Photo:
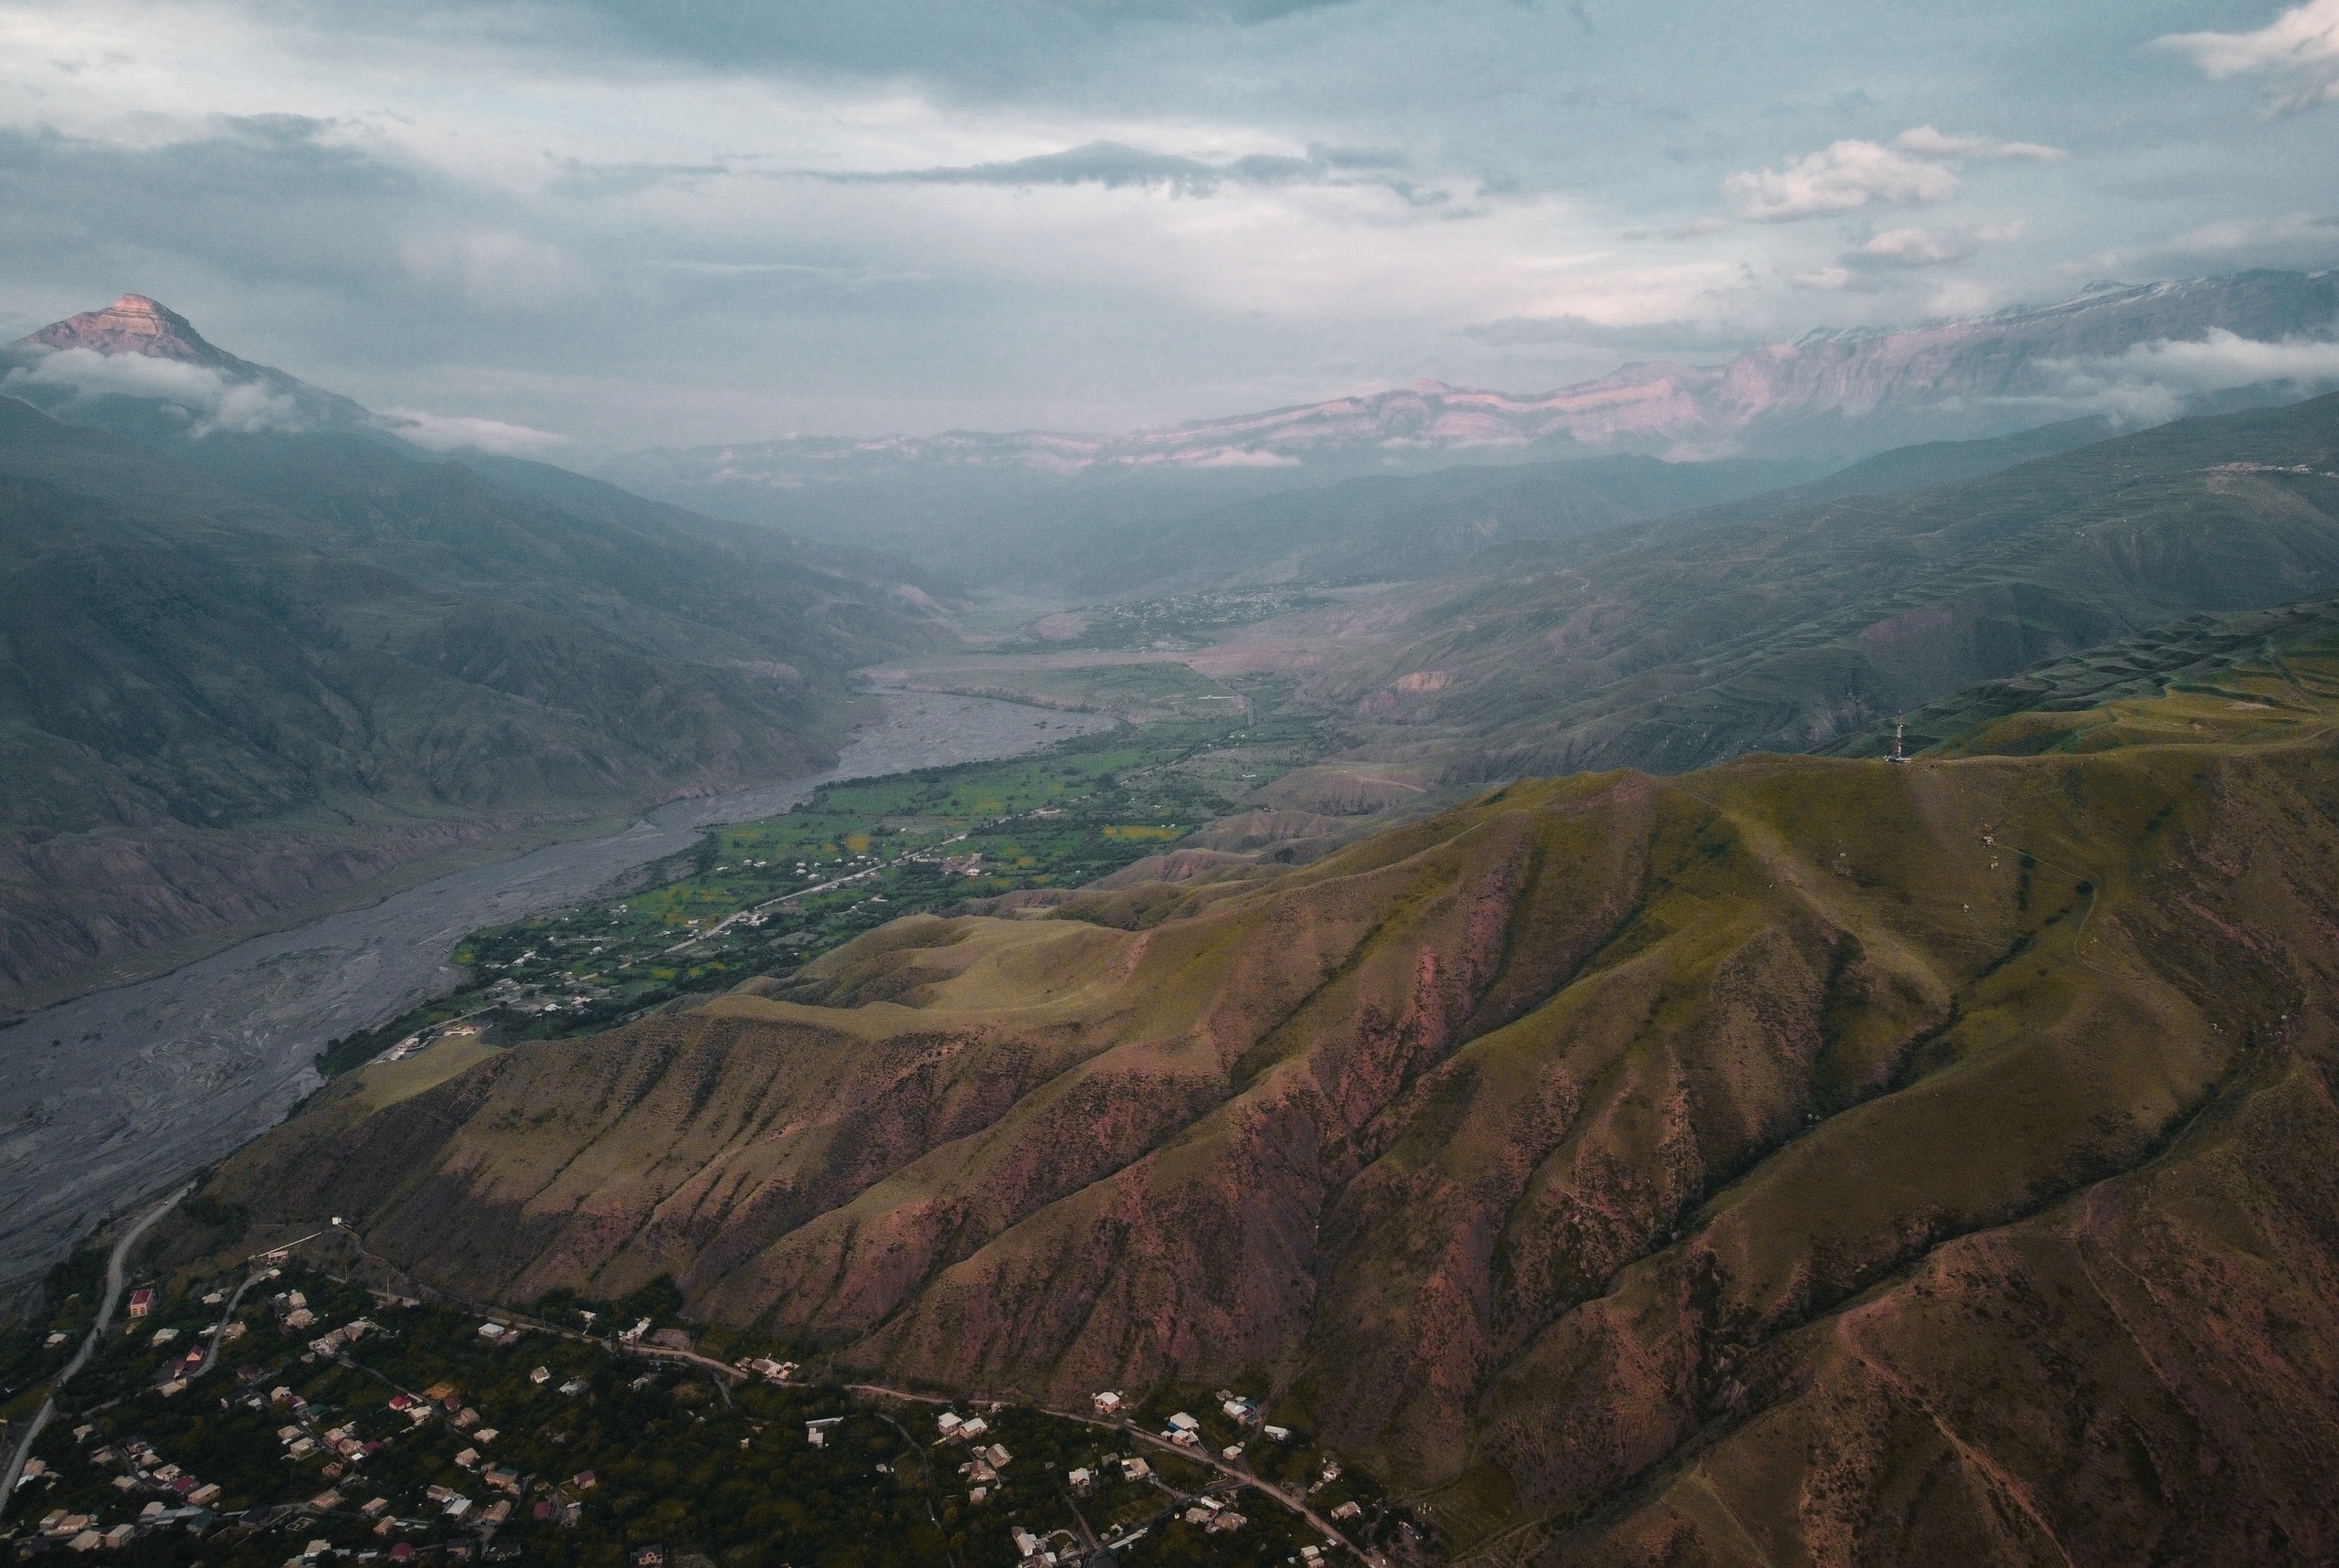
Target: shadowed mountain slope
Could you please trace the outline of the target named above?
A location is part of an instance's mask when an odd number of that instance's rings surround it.
[[[1756,519],[1699,513],[1505,558],[1505,571],[1443,593],[1382,644],[1318,674],[1311,691],[1355,714],[1374,755],[1435,758],[1466,779],[1620,765],[1679,771],[1750,751],[1816,749],[1956,689],[2197,611],[2252,609],[2339,586],[2339,395],[2278,408],[2187,419],[1967,479],[1884,494],[1849,495]]]
[[[1453,1551],[1506,1563],[2318,1561],[2339,1548],[2326,1504],[2339,1438],[2339,648],[2326,642],[2120,712],[2087,748],[1911,764],[1762,756],[1676,779],[1614,773],[1513,785],[1266,881],[1204,883],[1142,933],[1073,919],[900,921],[815,963],[791,1001],[757,990],[588,1041],[521,1047],[402,1098],[358,1073],[221,1169],[212,1191],[271,1220],[349,1215],[374,1252],[467,1297],[524,1301],[559,1285],[609,1297],[671,1272],[697,1315],[828,1348],[841,1369],[1074,1402],[1096,1387],[1265,1377],[1279,1406],[1416,1491]]]
[[[2079,733],[2065,715],[2102,709],[2121,701],[2184,691],[2217,695],[2222,676],[2236,665],[2261,662],[2280,670],[2284,650],[2319,644],[2339,635],[2339,599],[2322,598],[2244,612],[2198,615],[2069,656],[2040,662],[2002,680],[1984,682],[1906,714],[1903,744],[1911,754],[1953,741],[1963,754],[1979,746],[2004,750],[2013,744],[2013,734],[1996,721],[2039,715],[2029,726],[2045,743],[2064,744]],[[1828,748],[1834,755],[1887,756],[1894,740],[1893,726],[1886,726]]]
[[[851,725],[850,669],[940,636],[918,591],[781,536],[638,503],[638,515],[580,515],[492,486],[460,464],[420,461],[356,434],[213,435],[149,446],[53,422],[20,402],[0,405],[0,1007],[19,1004],[164,941],[233,927],[422,856],[534,823],[580,822],[674,794],[816,769]]]
[[[1090,483],[989,514],[939,537],[926,525],[880,535],[892,546],[933,561],[957,580],[1102,598],[1142,590],[1423,578],[1448,572],[1492,547],[1575,537],[1682,511],[1769,493],[1809,476],[1818,465],[1745,460],[1675,463],[1627,456],[1506,467],[1456,467],[1413,478],[1371,477],[1204,506],[1196,489],[1151,483]]]

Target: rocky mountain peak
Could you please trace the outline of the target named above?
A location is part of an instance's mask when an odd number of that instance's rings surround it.
[[[22,348],[83,348],[105,355],[132,354],[211,365],[222,364],[229,357],[205,340],[186,319],[153,298],[127,292],[103,309],[77,314],[29,334],[11,346]]]

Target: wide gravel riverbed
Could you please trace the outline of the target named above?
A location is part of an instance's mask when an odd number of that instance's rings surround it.
[[[317,1082],[311,1060],[329,1039],[383,1022],[453,986],[461,975],[447,960],[471,932],[585,897],[622,872],[687,848],[705,826],[778,815],[826,782],[1028,754],[1083,732],[1109,727],[1110,719],[977,698],[898,694],[829,773],[661,807],[623,834],[551,846],[509,862],[464,871],[305,927],[255,938],[164,977],[63,1002],[0,1033],[0,1295],[48,1267],[104,1216],[217,1159],[275,1122]]]

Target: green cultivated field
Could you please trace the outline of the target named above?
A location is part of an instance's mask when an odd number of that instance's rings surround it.
[[[459,992],[379,1028],[334,1043],[322,1057],[329,1075],[349,1070],[420,1032],[472,1027],[496,1044],[592,1033],[687,994],[725,990],[754,975],[787,972],[852,938],[906,914],[962,911],[976,901],[1080,886],[1169,847],[1253,789],[1320,750],[1314,720],[1282,711],[1274,688],[1260,686],[1245,701],[1254,716],[1144,726],[1074,740],[1044,755],[833,785],[784,816],[712,830],[693,853],[664,863],[649,890],[573,906],[471,937],[454,955],[471,978]]]

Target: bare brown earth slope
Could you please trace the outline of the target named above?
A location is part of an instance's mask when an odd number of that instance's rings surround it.
[[[902,921],[822,959],[799,1001],[745,992],[593,1040],[520,1047],[404,1098],[358,1073],[221,1170],[212,1191],[271,1220],[349,1215],[375,1251],[467,1296],[524,1302],[557,1285],[608,1297],[671,1272],[697,1316],[828,1349],[841,1369],[1071,1401],[1097,1387],[1254,1377],[1334,1445],[1415,1491],[1455,1555],[1512,1563],[2311,1563],[2338,1553],[2339,1407],[2339,648],[2327,643],[2172,694],[2014,722],[2020,755],[1994,754],[1988,729],[1917,764],[1761,756],[1673,779],[1617,772],[1513,785],[1273,878],[1192,885],[1180,912],[1138,933],[1078,918]]]

